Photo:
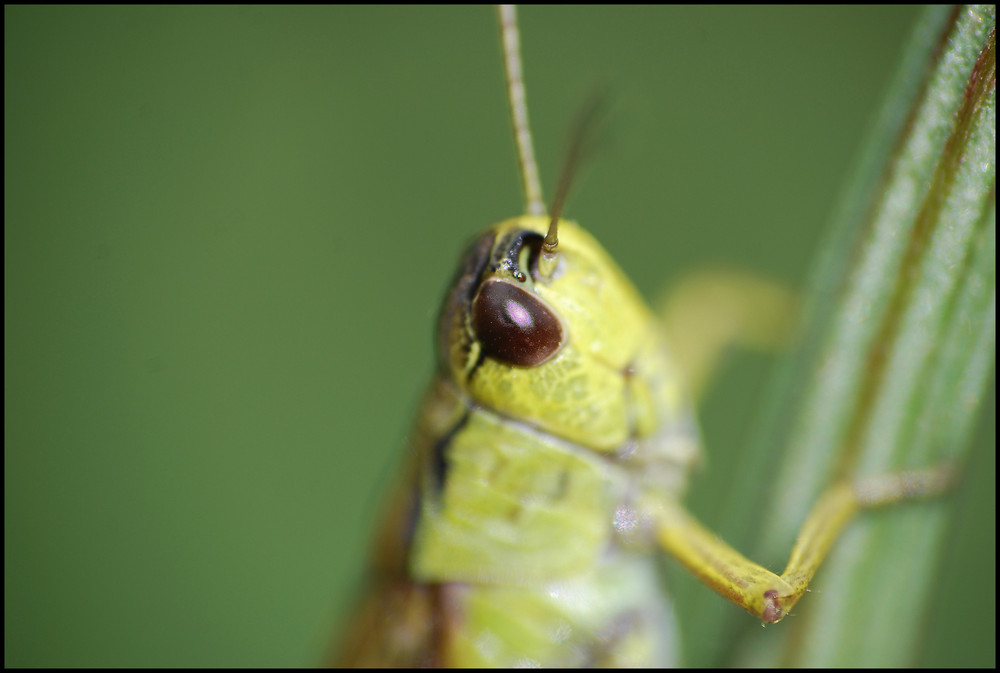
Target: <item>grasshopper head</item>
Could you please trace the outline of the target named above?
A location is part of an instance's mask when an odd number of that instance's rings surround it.
[[[499,223],[485,232],[468,248],[440,315],[437,343],[441,372],[474,404],[605,454],[626,451],[632,442],[654,435],[686,412],[677,373],[668,358],[652,313],[616,264],[590,235],[569,221],[559,222],[559,255],[551,274],[539,273],[539,261],[548,218],[526,215]]]

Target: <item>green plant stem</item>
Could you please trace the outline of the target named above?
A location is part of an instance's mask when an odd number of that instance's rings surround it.
[[[902,68],[821,251],[811,285],[802,347],[783,361],[738,475],[749,475],[728,496],[733,509],[717,528],[724,537],[772,569],[780,570],[806,512],[829,481],[951,462],[964,465],[975,421],[995,365],[995,7],[927,8],[906,53]],[[935,594],[935,575],[953,511],[950,497],[864,514],[847,528],[806,596],[786,623],[764,630],[724,615],[714,624],[709,614],[686,616],[735,647],[722,648],[723,663],[810,666],[900,666],[913,663],[934,601],[955,599]],[[751,516],[765,522],[766,528],[755,530]]]

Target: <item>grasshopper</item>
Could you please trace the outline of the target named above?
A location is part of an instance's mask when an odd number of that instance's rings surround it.
[[[941,493],[949,482],[948,470],[930,469],[830,485],[807,517],[783,573],[778,576],[744,557],[695,520],[680,503],[688,473],[701,450],[683,369],[661,330],[661,322],[599,244],[584,229],[560,216],[569,182],[565,177],[550,212],[545,206],[531,147],[514,9],[500,9],[509,98],[524,187],[526,214],[492,225],[469,244],[441,308],[437,328],[438,371],[423,402],[412,436],[406,487],[396,493],[376,541],[374,584],[342,646],[342,664],[393,666],[584,666],[666,665],[676,662],[675,617],[660,578],[656,551],[666,551],[710,587],[767,624],[782,620],[804,593],[837,535],[858,510]]]

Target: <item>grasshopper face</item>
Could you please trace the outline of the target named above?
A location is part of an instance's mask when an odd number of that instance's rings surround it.
[[[561,221],[557,266],[549,278],[538,272],[538,260],[548,218],[526,216],[505,221],[480,236],[468,249],[441,312],[438,335],[439,366],[456,387],[474,403],[588,449],[606,454],[631,454],[638,445],[658,442],[655,438],[676,435],[681,421],[689,438],[692,429],[677,370],[670,361],[654,316],[623,273],[591,236],[571,222]]]

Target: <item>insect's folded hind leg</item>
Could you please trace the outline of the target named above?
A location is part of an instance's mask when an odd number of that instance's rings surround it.
[[[699,400],[727,348],[735,346],[756,350],[772,351],[783,348],[792,340],[798,315],[798,301],[794,292],[782,284],[751,273],[725,269],[705,269],[683,276],[657,304],[658,313],[677,362],[683,368],[686,382],[693,399]]]
[[[657,531],[660,544],[711,588],[764,621],[773,623],[783,618],[807,590],[809,584],[833,543],[845,525],[857,511],[909,500],[941,495],[953,482],[953,471],[950,463],[926,470],[903,472],[857,480],[852,483],[839,482],[828,488],[811,511],[800,531],[784,572],[779,576],[752,562],[730,547],[686,512],[678,503],[664,503]]]

